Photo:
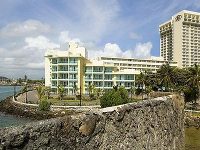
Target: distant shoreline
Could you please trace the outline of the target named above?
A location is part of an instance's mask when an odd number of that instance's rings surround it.
[[[22,86],[24,85],[19,85],[7,84],[0,84],[0,86]]]

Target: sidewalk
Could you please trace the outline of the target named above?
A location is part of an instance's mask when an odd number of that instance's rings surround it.
[[[38,98],[36,90],[32,91],[27,92],[27,101],[30,103],[37,103],[38,102]],[[21,102],[25,102],[26,98],[26,93],[22,94],[17,97],[17,101]]]

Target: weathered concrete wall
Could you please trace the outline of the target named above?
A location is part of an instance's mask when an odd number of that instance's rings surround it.
[[[104,109],[94,112],[90,112],[77,116],[65,117],[32,123],[24,126],[12,128],[0,129],[0,149],[66,149],[75,150],[83,149],[87,150],[102,149],[100,150],[108,149],[112,149],[116,150],[120,149],[141,150],[145,149],[152,150],[180,150],[184,149],[184,122],[183,104],[178,96],[174,98],[162,98],[119,106]]]

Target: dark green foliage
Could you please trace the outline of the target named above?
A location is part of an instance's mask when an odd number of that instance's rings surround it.
[[[45,87],[41,85],[40,85],[36,87],[36,89],[39,100],[41,100],[45,93]]]
[[[116,92],[118,89],[118,85],[114,85],[113,88]]]
[[[50,109],[51,103],[46,100],[41,100],[39,103],[39,110],[44,111],[49,111]]]
[[[65,91],[65,89],[63,85],[59,85],[57,89],[58,91],[58,95],[60,100],[63,100],[64,95]]]
[[[180,68],[172,67],[167,63],[168,64],[163,64],[157,71],[157,73],[155,73],[148,71],[141,72],[140,74],[136,76],[136,87],[138,87],[135,92],[136,95],[143,94],[147,94],[147,95],[152,91],[150,90],[157,91],[161,91],[159,90],[166,92],[175,92],[184,93],[185,98],[185,102],[192,102],[196,105],[197,100],[200,99],[200,68],[198,65],[194,64],[194,66],[186,68]],[[145,87],[145,89],[140,89],[140,87]]]
[[[174,68],[172,67],[167,63],[167,64],[162,65],[160,69],[157,71],[157,75],[159,79],[159,85],[160,83],[161,87],[165,87],[165,91],[170,91],[174,83],[174,80],[173,76],[174,78],[173,74],[174,76],[173,70],[174,72]]]
[[[198,98],[198,92],[199,94],[198,88],[194,87],[190,88],[187,88],[183,90],[185,101],[186,102],[196,102],[196,101]]]
[[[96,98],[94,93],[90,93],[89,97],[91,101],[92,100],[95,100]]]
[[[127,90],[123,87],[120,87],[118,90],[114,89],[112,91],[106,92],[104,94],[100,99],[100,103],[102,108],[113,106],[119,105],[123,104],[128,103],[128,94]]]
[[[140,95],[142,93],[142,89],[138,88],[135,90],[135,95]]]
[[[128,103],[129,99],[128,95],[128,91],[123,87],[121,87],[116,91],[120,94],[122,101],[121,99],[122,104]]]

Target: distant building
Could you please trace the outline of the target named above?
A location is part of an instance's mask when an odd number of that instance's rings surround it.
[[[6,77],[0,76],[0,84],[5,84],[9,82],[11,82],[11,80],[10,79]]]
[[[160,36],[160,55],[167,61],[173,61],[177,62],[179,68],[180,67],[187,67],[191,66],[196,63],[196,64],[200,64],[200,13],[184,10],[172,16],[171,20],[168,21],[164,23],[159,26]]]
[[[45,53],[45,86],[50,86],[54,92],[57,92],[57,87],[62,84],[66,90],[66,94],[70,95],[75,94],[75,86],[84,94],[88,94],[88,89],[89,85],[93,85],[97,88],[101,89],[106,90],[112,89],[114,84],[115,85],[123,86],[127,89],[135,85],[135,75],[139,74],[141,71],[148,70],[155,71],[160,68],[160,66],[166,63],[161,57],[153,57],[149,59],[120,58],[110,57],[100,57],[95,60],[91,60],[87,58],[87,50],[83,47],[79,47],[77,43],[73,42],[70,42],[68,51],[50,50]],[[171,66],[177,66],[177,63],[173,62],[169,62]]]

